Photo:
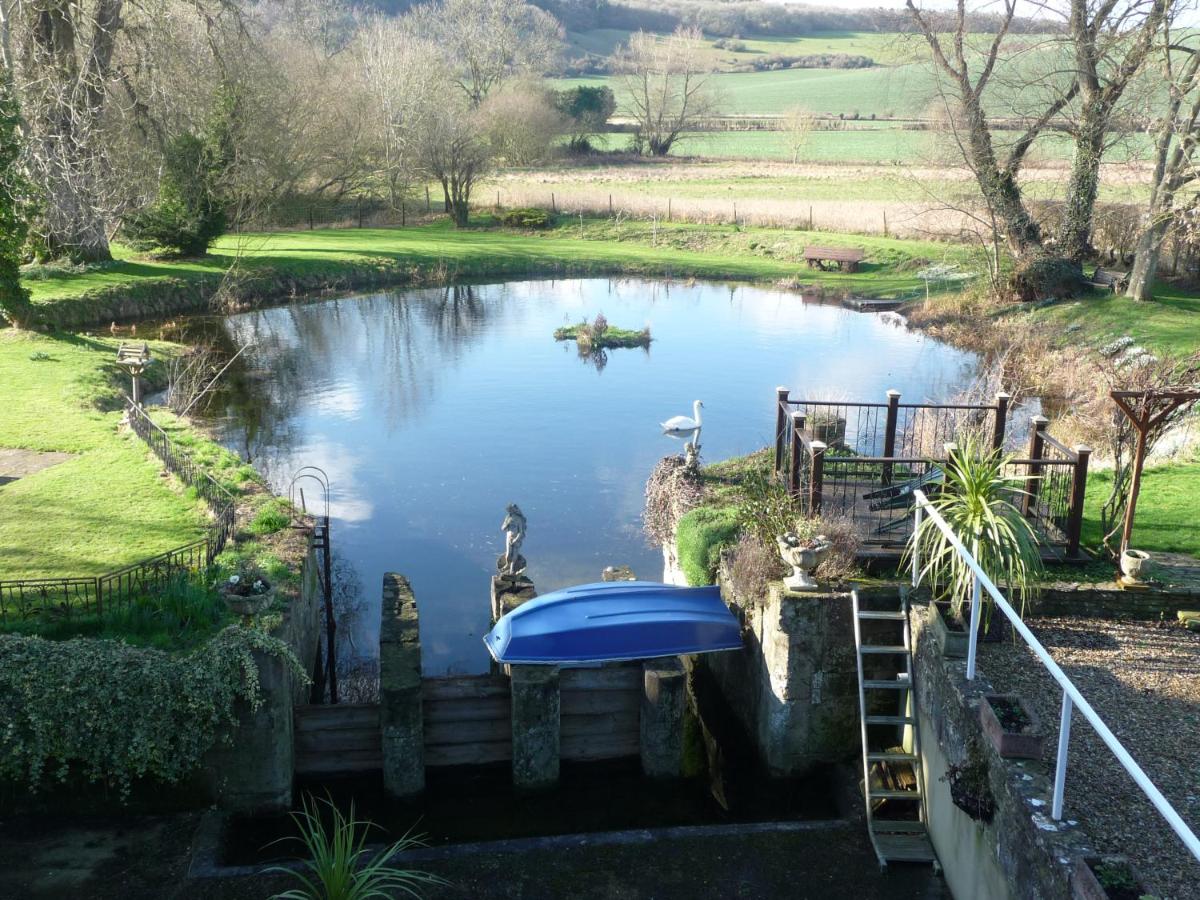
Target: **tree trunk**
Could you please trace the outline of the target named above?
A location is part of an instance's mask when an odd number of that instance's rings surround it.
[[[970,156],[970,163],[985,201],[1000,224],[1000,229],[1011,253],[1018,259],[1041,251],[1042,239],[1040,229],[1024,206],[1015,175],[1001,168],[997,162],[985,114],[977,100],[963,101],[963,110],[968,129],[967,150]]]
[[[1130,273],[1129,284],[1124,296],[1137,301],[1147,301],[1153,298],[1153,287],[1157,272],[1163,243],[1168,229],[1168,221],[1164,217],[1150,224],[1139,236],[1133,268]]]
[[[1079,263],[1093,252],[1091,241],[1095,206],[1099,183],[1099,172],[1108,113],[1098,108],[1099,100],[1085,105],[1076,139],[1072,168],[1067,188],[1063,219],[1059,237],[1060,251],[1065,258]]]

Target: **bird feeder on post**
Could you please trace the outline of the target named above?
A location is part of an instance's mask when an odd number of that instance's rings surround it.
[[[117,364],[128,371],[131,377],[131,398],[134,406],[142,407],[141,384],[141,377],[151,360],[150,352],[147,344],[127,344],[122,342],[117,352]]]

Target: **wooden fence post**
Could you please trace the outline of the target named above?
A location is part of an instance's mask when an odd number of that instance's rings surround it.
[[[785,405],[789,396],[789,388],[779,386],[776,390],[776,415],[774,472],[778,476],[783,469],[787,415]]]
[[[1011,401],[1011,395],[1005,392],[999,392],[996,398],[995,417],[992,442],[993,449],[998,450],[1003,448],[1005,438],[1007,418]]]
[[[1037,493],[1042,467],[1035,462],[1031,462],[1028,467],[1028,471],[1022,501],[1022,512],[1027,518],[1031,515],[1036,503]],[[1045,431],[1049,420],[1042,416],[1034,416],[1032,420],[1033,430],[1030,437],[1029,454],[1029,460],[1042,460],[1044,453],[1044,443]]]
[[[887,392],[887,407],[883,453],[883,457],[894,457],[898,422],[898,408],[901,395],[899,391],[890,388]],[[892,484],[893,472],[893,463],[884,463],[882,469],[882,484],[886,486]]]
[[[805,424],[805,414],[799,411],[792,411],[791,416],[791,453],[788,484],[789,493],[793,496],[799,496],[800,490],[800,481],[799,477],[801,456],[807,450],[800,436]]]
[[[363,228],[363,222],[362,199],[360,196],[357,200],[357,212],[358,228],[361,229]]]
[[[671,198],[668,198],[668,205],[667,218],[668,222],[672,221],[672,202]]]
[[[612,195],[613,194],[609,193],[608,198],[608,208],[609,216],[612,217],[613,215],[613,204]]]
[[[431,211],[431,200],[430,193],[428,185],[426,185],[425,189],[426,205],[427,213]]]
[[[823,474],[824,459],[827,446],[823,441],[813,441],[811,445],[812,450],[809,493],[809,516],[819,516],[822,508]]]
[[[1068,556],[1077,557],[1080,552],[1080,546],[1088,466],[1092,449],[1084,445],[1074,447],[1077,459],[1074,469],[1069,510],[1065,530]]]
[[[554,192],[551,192],[551,209],[552,213],[557,213],[556,200]]]

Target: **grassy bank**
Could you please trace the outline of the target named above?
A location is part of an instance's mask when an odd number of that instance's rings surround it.
[[[1145,470],[1140,492],[1132,539],[1133,547],[1152,552],[1170,552],[1183,553],[1200,558],[1200,529],[1196,525],[1196,512],[1200,507],[1200,462],[1189,461],[1149,467]],[[1101,544],[1100,510],[1112,487],[1112,472],[1100,470],[1089,473],[1083,536],[1086,547],[1098,549]]]
[[[167,289],[211,294],[228,268],[237,263],[237,283],[244,283],[239,299],[250,302],[293,294],[297,285],[335,287],[353,284],[360,274],[375,283],[553,274],[635,274],[768,281],[789,278],[834,289],[886,294],[914,291],[922,284],[915,274],[924,260],[964,254],[962,249],[926,242],[732,226],[561,219],[556,227],[536,234],[503,230],[487,225],[458,231],[446,223],[399,229],[346,229],[225,236],[206,260],[158,261],[138,259],[119,246],[116,261],[84,269],[44,271],[27,280],[35,303],[48,318],[77,323],[108,324],[107,312],[116,304],[135,312],[144,298],[146,313],[164,312],[154,299]],[[804,246],[814,243],[859,246],[867,251],[867,263],[855,274],[805,270],[802,259]]]
[[[92,576],[164,551],[198,537],[205,517],[201,505],[167,483],[158,464],[143,443],[127,432],[118,432],[116,341],[68,336],[54,338],[0,329],[0,384],[4,384],[4,401],[0,406],[0,447],[71,453],[66,461],[0,486],[0,580],[60,576]]]

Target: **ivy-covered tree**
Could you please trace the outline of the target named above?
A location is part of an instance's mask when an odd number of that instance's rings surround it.
[[[608,120],[615,113],[616,101],[614,92],[608,86],[580,86],[555,93],[555,104],[560,113],[567,119],[569,136],[568,147],[571,153],[586,153],[590,148],[590,138],[605,130]]]
[[[185,133],[172,140],[167,149],[157,197],[153,203],[128,217],[123,226],[123,234],[135,249],[158,251],[180,256],[203,256],[214,239],[222,234],[226,227],[226,215],[215,188],[220,168],[218,160],[219,144]]]
[[[20,111],[8,80],[0,75],[0,314],[19,325],[25,324],[30,316],[29,292],[20,284],[19,270],[28,229],[25,213],[28,209],[28,186],[21,175],[17,163],[20,153]]]

